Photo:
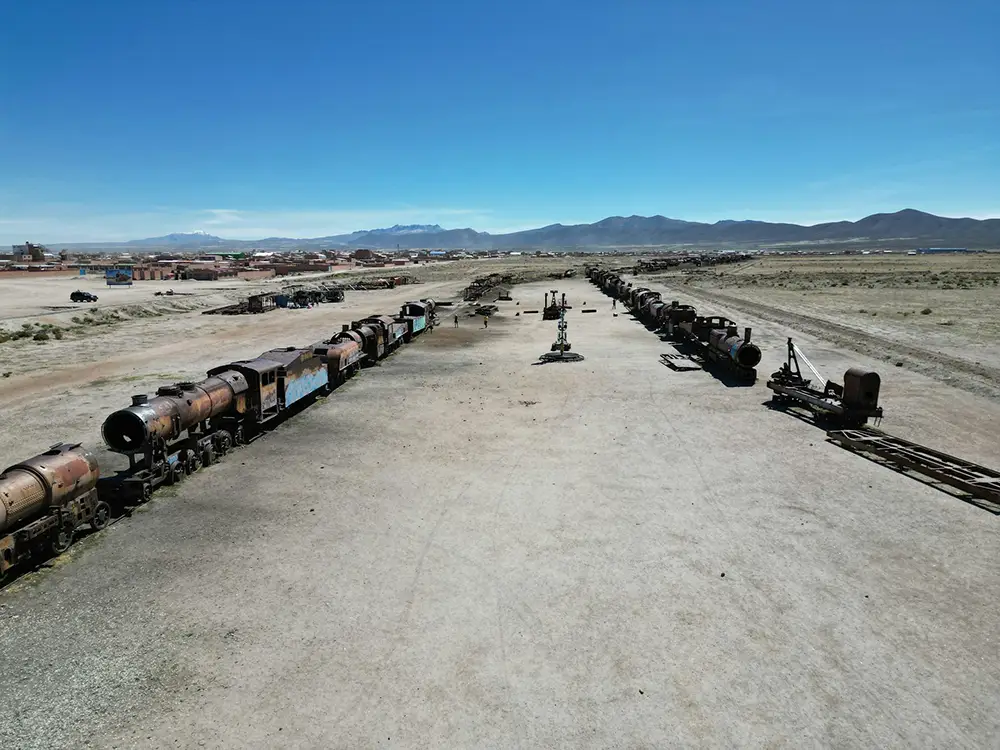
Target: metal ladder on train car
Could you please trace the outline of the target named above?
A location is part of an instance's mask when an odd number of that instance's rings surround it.
[[[974,497],[994,503],[1000,508],[1000,472],[870,428],[829,431],[828,438],[854,451],[872,453],[891,463],[927,476],[968,493]]]

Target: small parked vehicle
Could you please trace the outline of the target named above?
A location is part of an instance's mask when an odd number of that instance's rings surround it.
[[[98,297],[91,293],[77,290],[70,294],[71,302],[94,302],[98,301]]]

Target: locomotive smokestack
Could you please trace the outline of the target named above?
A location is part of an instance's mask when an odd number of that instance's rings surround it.
[[[149,400],[146,394],[137,394],[132,396],[131,400],[133,406],[137,406],[145,403]]]
[[[342,327],[342,332],[347,332],[350,330],[350,326],[347,324],[343,324]]]
[[[102,434],[108,446],[114,451],[121,453],[135,453],[140,451],[144,448],[149,437],[148,430],[142,417],[129,409],[124,409],[113,413],[105,421],[102,427]]]
[[[744,334],[744,342],[750,342],[751,338],[751,331],[752,331],[751,327],[745,327]]]
[[[756,367],[760,363],[761,357],[760,349],[754,344],[750,343],[741,343],[737,351],[736,360],[742,366],[750,368]]]

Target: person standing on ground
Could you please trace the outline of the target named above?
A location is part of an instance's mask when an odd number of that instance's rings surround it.
[[[459,320],[457,314],[454,317],[454,327],[458,327],[459,325]]]
[[[488,327],[488,319],[489,319],[487,315],[484,315],[483,322],[484,320],[484,329],[487,329]]]
[[[616,309],[616,299],[613,299],[612,307],[612,311]]]

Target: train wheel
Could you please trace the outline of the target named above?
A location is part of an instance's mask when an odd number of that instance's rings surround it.
[[[151,499],[152,495],[152,486],[148,483],[143,483],[141,503],[147,502]]]
[[[97,503],[94,509],[93,515],[90,522],[93,529],[96,531],[106,528],[110,521],[111,515],[110,505],[106,502],[102,500]]]
[[[234,433],[233,440],[235,445],[243,445],[245,440],[243,427],[241,426],[236,429]]]
[[[64,553],[72,545],[75,528],[73,522],[66,519],[59,528],[58,532],[52,543],[52,552],[57,555]]]
[[[189,455],[185,467],[186,473],[190,475],[196,472],[200,469],[202,464],[200,456],[192,451]]]
[[[229,433],[225,431],[221,431],[218,437],[218,446],[217,451],[220,456],[224,455],[232,448],[232,438]]]

